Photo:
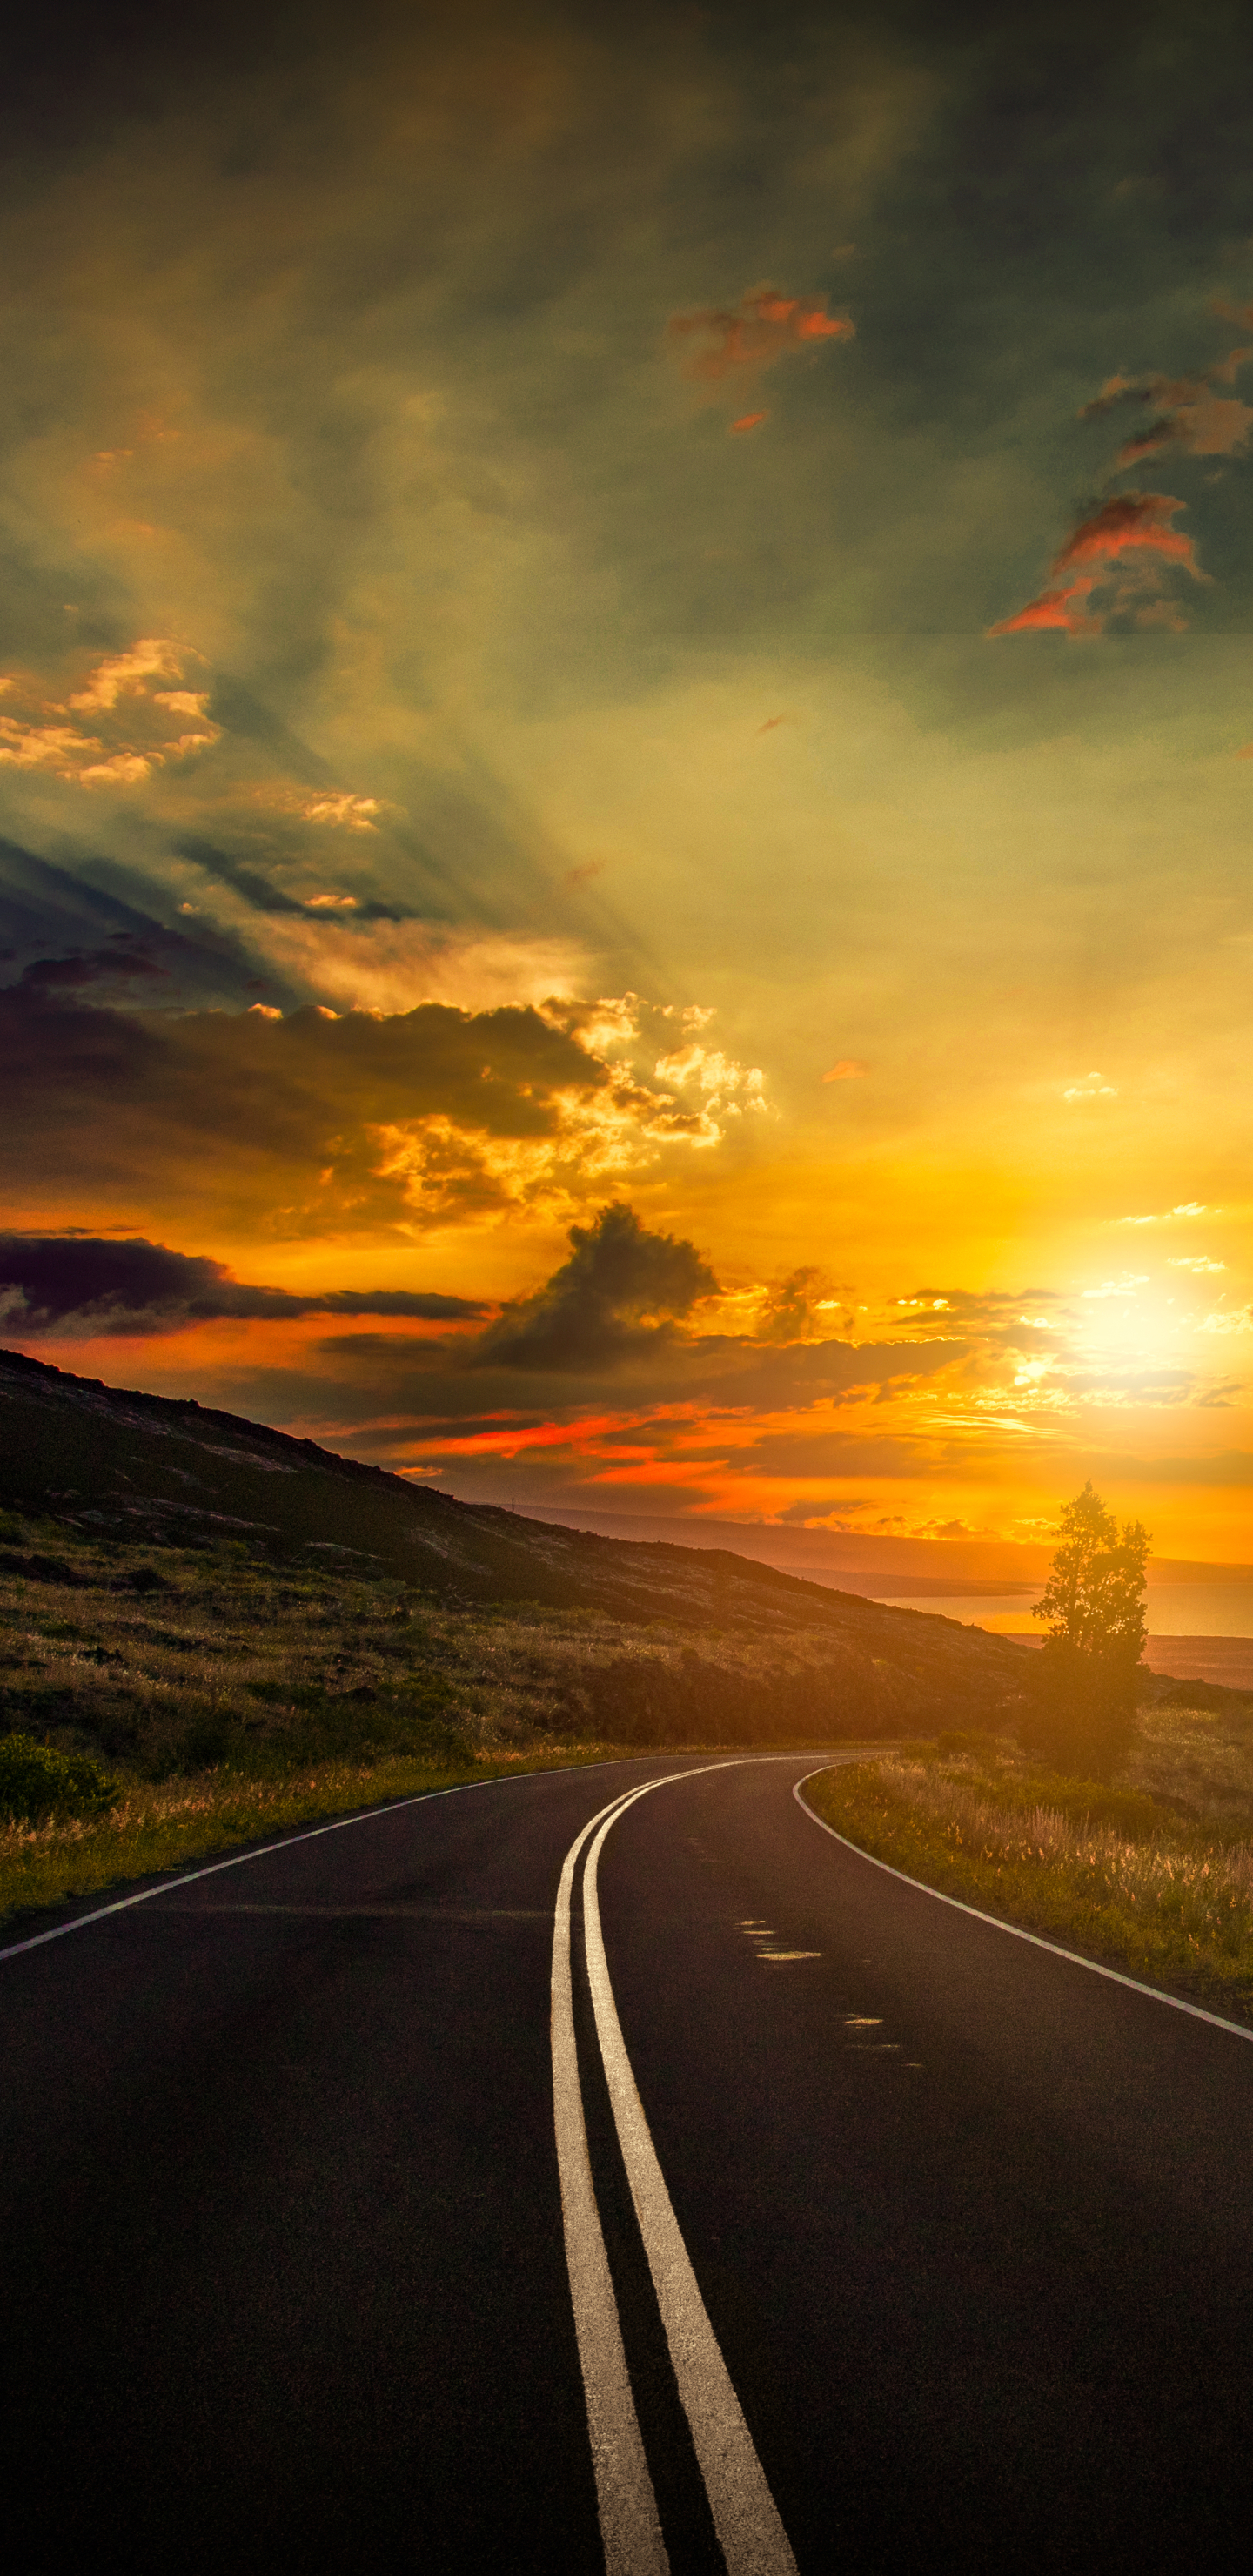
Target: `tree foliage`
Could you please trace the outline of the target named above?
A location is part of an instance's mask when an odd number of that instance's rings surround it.
[[[1033,1612],[1048,1628],[1040,1663],[1041,1739],[1062,1766],[1106,1777],[1126,1752],[1134,1715],[1137,1671],[1147,1632],[1143,1590],[1151,1538],[1140,1522],[1119,1525],[1089,1483],[1062,1512],[1060,1538],[1045,1590]]]
[[[1032,1615],[1047,1621],[1050,1642],[1099,1661],[1136,1667],[1147,1636],[1143,1595],[1151,1539],[1142,1524],[1126,1522],[1120,1535],[1115,1517],[1105,1509],[1089,1480],[1080,1495],[1063,1510],[1060,1545],[1054,1555],[1047,1586]]]

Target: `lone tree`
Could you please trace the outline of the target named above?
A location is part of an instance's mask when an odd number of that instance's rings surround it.
[[[1147,1631],[1143,1591],[1151,1536],[1140,1523],[1118,1524],[1089,1483],[1062,1513],[1061,1536],[1044,1593],[1032,1613],[1048,1625],[1040,1661],[1038,1735],[1042,1746],[1063,1769],[1106,1779],[1128,1753],[1134,1720],[1137,1674]]]

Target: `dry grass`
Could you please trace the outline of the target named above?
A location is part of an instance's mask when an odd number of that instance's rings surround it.
[[[389,1574],[373,1578],[322,1565],[275,1563],[235,1539],[209,1549],[117,1547],[68,1534],[65,1526],[0,1515],[0,1540],[56,1574],[0,1572],[0,1731],[102,1758],[123,1792],[112,1812],[95,1818],[0,1824],[0,1914],[63,1901],[336,1813],[504,1772],[619,1757],[658,1742],[689,1747],[746,1738],[777,1673],[781,1641],[708,1634],[695,1655],[689,1631],[634,1626],[589,1609],[448,1607]],[[795,1642],[794,1669],[818,1668],[822,1642],[806,1632]]]
[[[938,1756],[925,1749],[822,1775],[806,1792],[817,1813],[859,1846],[930,1885],[1169,1989],[1203,1997],[1234,2018],[1253,2020],[1253,1844],[1246,1834],[1221,1838],[1149,1796],[1131,1774],[1123,1791],[1034,1775],[1013,1747]],[[1152,1737],[1148,1760],[1160,1763],[1160,1737]]]
[[[1217,1709],[1158,1706],[1140,1711],[1135,1748],[1124,1776],[1131,1785],[1215,1831],[1253,1834],[1253,1706],[1234,1698]]]
[[[329,1762],[275,1780],[249,1779],[221,1769],[178,1783],[132,1788],[106,1817],[41,1823],[0,1823],[0,1920],[8,1921],[26,1911],[101,1892],[122,1883],[183,1866],[308,1823],[384,1803],[523,1772],[621,1758],[619,1747],[587,1746],[535,1747],[530,1752],[457,1762],[396,1759],[369,1765]]]
[[[339,1565],[274,1562],[239,1540],[204,1549],[121,1548],[7,1515],[0,1539],[16,1540],[7,1572],[0,1566],[0,1732],[19,1731],[68,1751],[98,1753],[129,1778],[156,1781],[226,1763],[261,1774],[336,1757],[366,1761],[439,1751],[473,1753],[607,1738],[638,1745],[680,1740],[786,1740],[811,1728],[820,1742],[841,1729],[822,1697],[831,1673],[831,1643],[817,1632],[704,1631],[628,1622],[596,1610],[529,1605],[451,1607],[394,1576],[347,1573]]]

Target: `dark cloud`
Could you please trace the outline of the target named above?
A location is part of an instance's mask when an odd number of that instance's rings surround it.
[[[646,1231],[629,1205],[616,1203],[602,1210],[590,1227],[570,1229],[571,1256],[536,1299],[510,1309],[485,1336],[476,1355],[477,1364],[530,1371],[583,1373],[656,1352],[701,1298],[718,1292],[713,1272],[691,1243]]]
[[[164,1204],[198,1204],[216,1228],[229,1216],[296,1234],[484,1212],[581,1170],[583,1116],[593,1131],[598,1107],[648,1117],[657,1102],[527,1006],[472,1013],[436,1003],[388,1017],[307,1007],[279,1019],[254,1010],[162,1013],[79,1004],[56,992],[18,985],[0,993],[0,1049],[6,1069],[5,1117],[0,1127],[0,1172],[27,1204],[42,1185],[61,1206],[68,1190],[88,1204],[134,1203],[137,1189],[159,1192]]]
[[[175,927],[165,915],[176,910],[167,892],[114,861],[91,858],[74,871],[9,840],[0,839],[0,932],[4,961],[28,987],[47,991],[98,988],[103,999],[110,985],[120,989],[128,979],[141,978],[148,997],[168,1007],[186,1009],[189,1004],[239,1005],[255,972],[256,962],[229,930],[204,920],[184,919]],[[151,990],[159,979],[165,986],[159,997]]]
[[[737,1450],[736,1459],[759,1473],[775,1477],[928,1478],[938,1473],[959,1475],[969,1464],[969,1454],[956,1439],[935,1438],[923,1440],[911,1435],[846,1433],[800,1424],[794,1433],[765,1432],[746,1449]]]
[[[201,837],[183,837],[175,843],[176,853],[204,871],[209,878],[226,884],[252,908],[262,914],[307,916],[318,907],[306,897],[292,896],[257,867]],[[352,917],[359,922],[381,921],[400,922],[415,917],[409,908],[368,896],[351,898]],[[302,856],[306,874],[309,863],[307,853]]]
[[[122,982],[131,978],[164,978],[169,971],[157,965],[142,947],[130,943],[126,934],[114,934],[120,943],[117,949],[35,960],[25,967],[20,980],[23,986],[40,990],[79,989],[95,984]]]
[[[942,1340],[852,1342],[836,1338],[770,1347],[754,1340],[711,1336],[692,1346],[685,1392],[703,1401],[750,1405],[768,1411],[817,1403],[836,1404],[908,1381],[931,1376],[964,1358],[967,1341],[950,1335]]]
[[[736,1335],[695,1336],[678,1326],[635,1326],[609,1316],[597,1337],[594,1317],[582,1323],[584,1339],[573,1353],[553,1340],[524,1340],[508,1315],[502,1325],[455,1344],[370,1333],[326,1337],[317,1353],[328,1374],[301,1401],[332,1407],[343,1419],[381,1407],[405,1417],[424,1439],[455,1423],[468,1429],[545,1420],[576,1430],[581,1419],[605,1411],[638,1410],[642,1429],[672,1447],[676,1431],[654,1415],[657,1406],[787,1412],[854,1402],[885,1388],[932,1377],[965,1357],[965,1342],[855,1344],[841,1340],[773,1346]],[[544,1317],[543,1297],[531,1309]]]
[[[1113,494],[1084,512],[1051,564],[1049,586],[1019,611],[990,628],[994,635],[1046,630],[1086,636],[1102,632],[1111,617],[1141,627],[1184,625],[1179,607],[1164,598],[1168,571],[1183,571],[1203,583],[1193,541],[1171,525],[1184,503],[1171,495],[1133,491]],[[1234,457],[1247,449],[1253,430],[1253,410],[1229,390],[1253,351],[1241,345],[1208,368],[1178,375],[1112,376],[1078,414],[1085,423],[1129,407],[1150,409],[1154,417],[1120,446],[1110,468],[1110,480],[1167,448],[1196,457]],[[1250,312],[1218,307],[1230,319],[1247,325]]]
[[[483,1315],[483,1305],[453,1296],[407,1291],[343,1291],[306,1295],[237,1282],[221,1262],[202,1256],[189,1256],[141,1238],[122,1240],[77,1235],[8,1235],[0,1236],[0,1332],[19,1341],[55,1333],[65,1336],[167,1334],[213,1318],[289,1319],[318,1314],[402,1316],[432,1320],[471,1320]]]
[[[1234,455],[1246,447],[1253,428],[1253,409],[1219,386],[1229,386],[1253,354],[1249,348],[1236,348],[1210,370],[1173,379],[1159,374],[1137,381],[1119,375],[1110,379],[1100,393],[1080,414],[1081,419],[1097,418],[1122,407],[1149,407],[1155,415],[1145,428],[1124,442],[1116,461],[1119,470],[1138,463],[1146,456],[1172,444],[1197,455]]]
[[[830,1317],[838,1302],[829,1295],[829,1284],[823,1272],[814,1265],[801,1266],[771,1286],[757,1319],[757,1339],[785,1344],[820,1339],[830,1332]],[[845,1322],[850,1325],[852,1316],[845,1314]],[[820,1311],[824,1321],[817,1322]]]

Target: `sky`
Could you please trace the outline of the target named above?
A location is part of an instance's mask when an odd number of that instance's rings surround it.
[[[0,102],[0,1169],[0,1340],[61,1367],[261,1418],[472,1500],[763,1522],[961,1550],[966,1569],[1032,1561],[1087,1476],[1171,1558],[1253,1560],[1253,1199],[1248,1028],[1253,950],[1253,26],[1239,7],[1172,9],[378,7],[255,10],[174,26],[150,9],[46,17],[17,43]]]

